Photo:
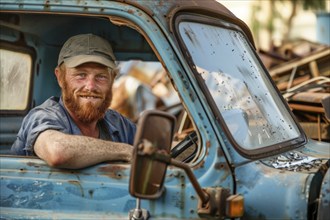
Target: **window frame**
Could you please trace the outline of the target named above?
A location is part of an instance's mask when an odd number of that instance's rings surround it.
[[[207,15],[201,16],[186,12],[182,12],[177,14],[173,20],[174,34],[178,43],[182,49],[182,53],[186,58],[187,62],[191,68],[191,70],[196,78],[202,92],[204,93],[212,111],[215,116],[215,120],[224,132],[230,143],[241,156],[250,159],[259,159],[270,156],[301,147],[307,143],[307,138],[303,130],[299,124],[280,93],[271,77],[256,52],[256,50],[243,30],[231,20],[219,18],[215,18]],[[242,148],[235,140],[228,128],[224,119],[204,81],[203,77],[198,72],[196,66],[188,49],[185,44],[180,32],[179,25],[182,22],[191,22],[200,23],[208,25],[216,26],[240,32],[245,37],[248,44],[253,50],[254,55],[259,63],[265,74],[264,74],[270,82],[273,87],[284,105],[284,107],[292,118],[300,133],[296,138],[257,149],[249,150]],[[229,22],[229,25],[224,24]]]

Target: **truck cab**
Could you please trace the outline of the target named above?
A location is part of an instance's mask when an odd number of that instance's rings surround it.
[[[330,149],[329,144],[308,139],[275,85],[259,57],[249,27],[217,1],[184,0],[154,1],[143,0],[127,1],[100,0],[96,1],[20,0],[0,0],[0,61],[1,65],[0,110],[0,171],[1,175],[0,212],[1,219],[128,219],[200,219],[207,218],[222,219],[229,218],[254,219],[326,219],[329,208]],[[61,169],[48,166],[44,161],[35,156],[18,156],[11,153],[10,148],[15,139],[25,115],[33,108],[43,103],[48,97],[62,95],[54,74],[60,48],[69,37],[86,33],[91,33],[101,36],[111,43],[119,67],[127,62],[158,63],[174,94],[176,102],[171,102],[173,96],[164,96],[160,99],[154,98],[153,87],[145,87],[145,81],[128,81],[127,87],[135,88],[124,102],[138,102],[138,111],[132,119],[138,122],[138,133],[135,144],[135,157],[133,163],[106,162],[79,170]],[[164,146],[150,146],[154,154],[148,166],[138,166],[147,156],[141,152],[141,141],[146,138],[143,132],[149,127],[155,128],[147,138],[161,139]],[[168,124],[150,122],[145,117],[139,118],[141,112],[148,111],[151,107],[160,111],[155,117],[168,119]],[[158,180],[157,190],[148,197],[141,188],[151,178]],[[237,197],[240,211],[236,216],[228,211],[235,202]],[[211,197],[213,211],[202,205],[208,203]],[[143,71],[136,71],[134,77],[142,78]],[[142,214],[137,217],[133,214],[135,209],[140,209]],[[164,176],[156,174],[159,169],[163,171]],[[122,94],[119,89],[113,93],[119,92],[119,101]],[[151,176],[144,176],[152,169]],[[150,106],[144,103],[154,100]],[[125,67],[120,70],[125,75]],[[158,76],[152,75],[150,81]],[[167,153],[161,153],[163,147]],[[118,83],[123,76],[118,76]]]

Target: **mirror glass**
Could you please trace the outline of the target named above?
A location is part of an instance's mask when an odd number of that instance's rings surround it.
[[[144,112],[144,113],[139,120],[138,125],[137,132],[135,137],[133,157],[130,181],[130,194],[139,198],[148,198],[146,199],[158,198],[161,194],[163,190],[163,184],[167,167],[166,163],[155,159],[155,157],[143,150],[148,148],[151,152],[155,152],[169,158],[170,156],[170,151],[175,125],[175,119],[172,115],[159,111],[152,110]]]

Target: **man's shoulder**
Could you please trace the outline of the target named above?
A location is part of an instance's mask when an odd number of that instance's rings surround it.
[[[67,115],[64,109],[60,103],[61,102],[59,98],[53,97],[51,97],[48,99],[40,105],[37,106],[30,110],[28,114],[24,117],[24,121],[23,122],[22,127],[29,127],[30,129],[34,129],[38,127],[42,130],[50,129],[61,130],[65,130],[71,128],[70,125],[70,120]]]
[[[60,113],[60,115],[63,111],[63,110],[59,102],[60,99],[57,97],[52,96],[46,100],[41,104],[40,105],[35,107],[32,109],[31,110],[29,114],[32,114],[38,112],[44,112],[48,114],[52,114],[53,113],[57,114]]]
[[[57,106],[61,105],[58,103],[60,102],[60,98],[58,97],[53,96],[49,98],[42,103],[39,107],[44,108]]]

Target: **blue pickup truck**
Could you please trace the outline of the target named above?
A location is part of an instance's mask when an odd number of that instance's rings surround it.
[[[0,210],[0,219],[206,219],[297,219],[322,220],[329,219],[330,195],[330,148],[328,143],[309,140],[276,87],[257,54],[252,35],[248,27],[220,3],[210,0],[169,0],[165,1],[135,0],[0,0],[0,7],[0,81],[0,173],[1,177]],[[60,48],[68,37],[84,33],[93,33],[106,39],[111,43],[118,62],[140,61],[160,63],[178,97],[179,103],[173,106],[164,105],[156,110],[146,110],[138,120],[138,130],[135,138],[133,159],[132,163],[108,162],[78,170],[62,169],[51,167],[37,157],[12,155],[10,149],[25,115],[35,106],[39,105],[52,96],[61,96],[54,72]],[[136,97],[135,101],[144,101]]]

